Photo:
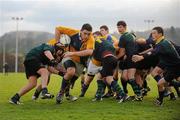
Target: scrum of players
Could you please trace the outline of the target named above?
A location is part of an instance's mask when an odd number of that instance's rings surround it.
[[[49,93],[47,87],[50,82],[50,78],[51,74],[56,74],[62,77],[61,86],[55,100],[57,104],[61,104],[64,100],[64,98],[71,101],[75,101],[79,98],[70,94],[70,91],[73,90],[75,82],[80,78],[81,82],[81,91],[78,97],[86,97],[86,93],[93,79],[97,82],[97,87],[93,87],[96,91],[92,101],[100,101],[112,97],[119,103],[130,101],[143,101],[143,99],[153,87],[150,89],[147,83],[147,75],[151,75],[157,83],[158,91],[158,96],[153,103],[158,106],[162,106],[164,97],[170,97],[170,100],[176,100],[180,95],[180,46],[173,42],[166,39],[162,27],[154,27],[151,31],[151,33],[147,39],[143,38],[136,38],[136,35],[127,31],[127,25],[125,21],[117,21],[117,30],[121,35],[119,40],[109,33],[109,28],[105,25],[100,26],[99,31],[93,32],[91,24],[83,24],[80,30],[61,26],[56,27],[55,32],[55,37],[47,42],[49,43],[44,43],[30,50],[25,57],[24,63],[26,76],[28,80],[27,84],[11,97],[9,102],[15,104],[21,104],[20,98],[34,88],[36,89],[32,97],[33,100],[37,100],[40,96],[41,99],[50,99],[55,98],[53,94]],[[129,84],[132,88],[134,94],[133,96],[129,96],[127,85]],[[41,83],[37,85],[37,79],[41,76]],[[175,89],[176,94],[171,90]],[[177,97],[174,95],[177,94]]]

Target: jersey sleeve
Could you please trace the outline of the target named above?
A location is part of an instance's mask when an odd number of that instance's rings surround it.
[[[50,39],[47,43],[48,45],[53,46],[57,43],[56,39]]]
[[[152,44],[154,44],[155,43],[152,38],[148,38],[146,41],[146,43],[147,45]]]
[[[71,36],[80,32],[80,31],[72,28],[61,26],[56,27],[56,29],[62,34],[68,34],[66,35]]]
[[[163,51],[162,47],[163,48],[161,45],[156,45],[154,49],[151,51],[143,55],[144,58],[146,58],[153,55],[153,56],[156,55],[157,55]]]
[[[43,47],[43,51],[51,51],[49,52],[53,53],[53,47],[47,44],[44,44]]]
[[[87,42],[87,48],[85,49],[94,49],[95,41],[93,35],[91,34]]]
[[[120,48],[125,48],[126,44],[125,38],[123,36],[121,37],[120,37],[118,45]]]

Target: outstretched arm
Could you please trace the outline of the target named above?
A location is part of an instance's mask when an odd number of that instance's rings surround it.
[[[64,57],[78,56],[82,56],[80,57],[85,56],[91,56],[93,52],[93,49],[88,49],[86,50],[73,52],[69,52],[65,53]]]

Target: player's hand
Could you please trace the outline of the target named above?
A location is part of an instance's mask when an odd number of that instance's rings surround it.
[[[64,58],[73,56],[75,54],[72,52],[67,52],[64,54]]]
[[[144,57],[139,55],[133,55],[132,58],[133,63],[134,62],[138,62],[144,59]]]
[[[54,66],[53,67],[59,64],[58,63],[55,59],[51,59],[53,60],[50,60],[50,66]]]

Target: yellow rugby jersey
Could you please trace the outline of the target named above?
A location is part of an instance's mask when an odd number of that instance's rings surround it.
[[[59,32],[61,34],[66,34],[71,38],[71,42],[69,47],[69,51],[71,52],[80,51],[88,49],[92,49],[94,48],[94,44],[95,42],[92,34],[90,34],[89,39],[86,41],[81,42],[80,31],[81,30],[77,30],[75,29],[62,26],[57,27],[56,28]],[[72,56],[72,59],[77,62],[80,62],[81,61],[81,57],[77,56]],[[51,39],[48,43],[48,44],[53,45],[58,42],[54,39]]]
[[[49,45],[54,46],[57,42],[55,38],[51,39],[46,43]]]

